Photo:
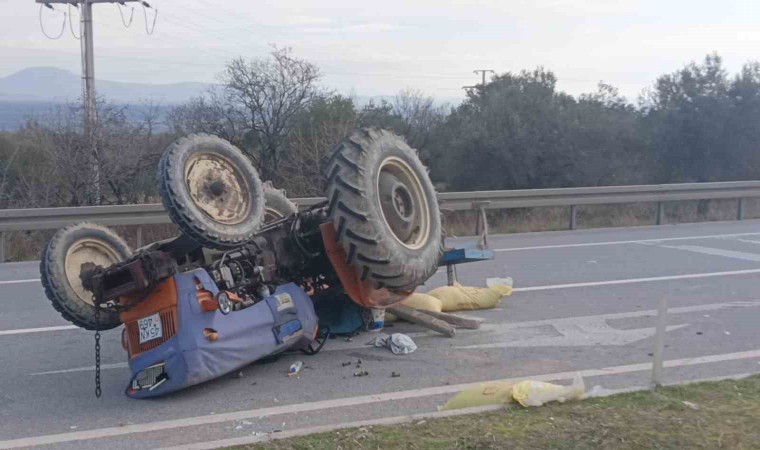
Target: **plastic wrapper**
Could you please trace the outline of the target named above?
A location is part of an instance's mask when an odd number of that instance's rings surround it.
[[[427,293],[441,301],[443,312],[448,312],[466,310],[489,309],[497,307],[502,296],[512,295],[512,278],[493,278],[487,280],[488,287],[483,288],[463,286],[457,282],[452,286],[445,286],[434,289]]]
[[[399,303],[406,306],[420,310],[427,311],[442,312],[442,301],[431,295],[423,293],[414,293]]]
[[[512,401],[512,388],[515,383],[507,382],[491,382],[481,384],[467,388],[461,391],[449,400],[438,410],[442,411],[490,405],[506,404]]]
[[[512,389],[512,395],[513,399],[525,407],[532,407],[539,406],[553,401],[564,402],[570,400],[578,400],[582,399],[585,391],[585,385],[580,375],[576,375],[571,386],[563,386],[544,382],[528,380],[515,384]]]

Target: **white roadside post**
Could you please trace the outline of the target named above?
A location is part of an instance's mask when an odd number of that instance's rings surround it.
[[[667,318],[667,303],[666,296],[661,296],[658,308],[657,320],[655,336],[655,344],[653,354],[652,381],[652,387],[654,388],[663,385],[663,364],[664,342],[666,330]]]

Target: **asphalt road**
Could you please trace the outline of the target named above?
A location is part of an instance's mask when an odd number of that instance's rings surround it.
[[[760,372],[760,220],[685,225],[492,236],[488,244],[496,251],[496,260],[459,266],[458,273],[461,283],[482,286],[489,276],[513,276],[516,290],[498,309],[468,313],[487,320],[481,331],[463,331],[450,340],[408,325],[397,325],[387,331],[410,333],[420,347],[416,353],[400,356],[364,345],[373,335],[360,335],[349,342],[335,338],[319,356],[286,355],[277,361],[245,367],[242,377],[225,377],[159,399],[130,401],[122,394],[128,379],[125,353],[119,345],[120,330],[104,333],[103,398],[93,397],[93,334],[69,327],[50,306],[40,287],[36,263],[0,264],[0,449],[47,444],[59,448],[160,448],[215,441],[336,423],[433,411],[464,384],[523,376],[567,384],[575,372],[583,374],[587,384],[613,389],[649,384],[656,308],[663,297],[670,308],[665,354],[667,383]],[[307,366],[299,377],[286,377],[287,367],[300,358]],[[361,359],[370,376],[353,377],[354,368],[341,363]],[[430,288],[446,283],[442,270],[428,282]]]

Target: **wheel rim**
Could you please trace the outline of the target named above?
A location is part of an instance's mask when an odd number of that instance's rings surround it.
[[[192,155],[185,165],[185,183],[189,194],[194,204],[205,214],[216,222],[228,225],[237,225],[248,219],[251,209],[251,204],[248,184],[242,175],[229,160],[218,154],[206,153]]]
[[[95,266],[108,267],[122,260],[120,253],[112,246],[100,240],[94,239],[83,239],[75,242],[71,245],[67,251],[64,262],[65,275],[69,284],[76,294],[86,303],[95,306],[92,297],[93,293],[83,287],[81,278],[82,268],[83,264],[89,263]]]
[[[383,160],[378,171],[377,188],[383,218],[396,240],[409,249],[419,249],[428,241],[431,223],[429,206],[422,183],[416,173],[408,163],[397,157],[390,157]]]

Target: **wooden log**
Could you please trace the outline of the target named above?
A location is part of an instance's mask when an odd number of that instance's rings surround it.
[[[432,330],[449,337],[453,337],[456,333],[455,328],[446,322],[407,306],[397,304],[386,309],[388,311],[400,318]]]
[[[417,310],[423,313],[434,317],[442,320],[448,323],[457,327],[468,329],[479,329],[481,324],[480,320],[468,318],[456,315],[443,312],[430,311],[424,310]]]

